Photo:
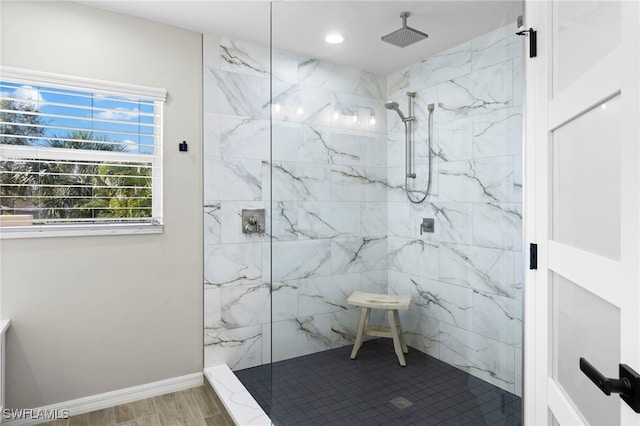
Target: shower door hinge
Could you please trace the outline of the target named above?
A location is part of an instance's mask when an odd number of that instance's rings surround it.
[[[524,36],[529,36],[529,58],[533,58],[537,56],[537,33],[532,27],[527,30],[520,30],[514,34]]]
[[[537,270],[537,244],[535,243],[530,243],[529,252],[529,269],[532,270]]]

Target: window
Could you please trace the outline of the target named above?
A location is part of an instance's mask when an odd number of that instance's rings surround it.
[[[91,235],[105,233],[162,232],[162,113],[166,90],[1,67],[0,72],[0,237],[5,238],[57,235]]]

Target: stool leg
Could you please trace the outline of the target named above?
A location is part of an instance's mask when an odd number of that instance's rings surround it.
[[[395,352],[398,358],[399,362],[401,366],[406,366],[406,362],[404,356],[401,343],[400,342],[400,338],[398,332],[398,328],[395,319],[394,310],[388,310],[388,317],[389,325],[392,336],[394,347]]]
[[[364,308],[363,306],[360,320],[355,342],[352,351],[350,358],[355,359],[358,351],[362,345],[364,334],[364,330],[369,317],[370,312],[370,308]]]
[[[404,353],[408,353],[408,349],[404,338],[401,324],[398,310],[394,310],[394,313],[396,322],[399,332],[400,342]]]

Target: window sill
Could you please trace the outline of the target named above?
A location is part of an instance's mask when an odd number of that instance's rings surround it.
[[[11,239],[36,238],[59,237],[73,237],[94,236],[117,235],[159,234],[163,233],[163,225],[141,224],[93,224],[89,225],[41,225],[0,227],[0,240]]]

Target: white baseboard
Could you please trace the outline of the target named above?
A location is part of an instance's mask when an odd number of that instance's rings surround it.
[[[204,383],[203,374],[204,373],[200,372],[141,385],[82,398],[41,407],[34,409],[34,411],[41,410],[69,410],[69,415],[73,416],[118,405],[123,404],[199,386]],[[3,426],[33,425],[46,422],[51,420],[45,419],[36,420],[26,419],[13,419],[1,421]]]

